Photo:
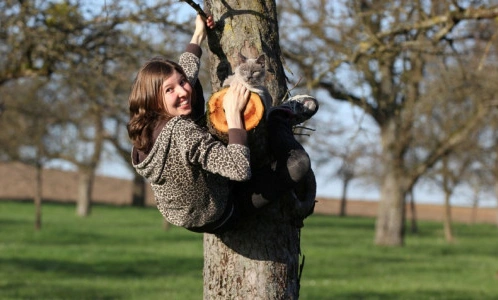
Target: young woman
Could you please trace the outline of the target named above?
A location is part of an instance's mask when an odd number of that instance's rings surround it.
[[[277,142],[271,144],[277,158],[277,169],[250,170],[250,152],[247,146],[247,134],[244,128],[242,113],[248,100],[250,92],[242,85],[232,85],[225,96],[223,105],[229,129],[229,141],[226,145],[216,139],[195,122],[196,114],[194,107],[204,106],[201,88],[197,80],[201,51],[200,46],[206,35],[206,27],[203,20],[198,16],[196,22],[196,29],[187,50],[180,58],[180,64],[165,59],[155,58],[145,63],[136,76],[129,99],[130,120],[127,127],[130,138],[133,144],[132,163],[137,172],[150,181],[159,210],[170,223],[197,232],[219,233],[234,227],[241,218],[253,214],[256,210],[279,197],[280,193],[291,188],[304,177],[310,168],[308,155],[294,139],[291,126],[308,118],[315,113],[318,107],[316,100],[309,96],[288,102],[269,113],[268,123],[275,128],[268,133]],[[210,17],[206,22],[209,29],[214,26]]]

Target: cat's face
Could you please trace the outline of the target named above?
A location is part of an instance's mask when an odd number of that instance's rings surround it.
[[[247,83],[254,86],[263,84],[265,77],[265,65],[264,56],[262,55],[256,59],[244,58],[246,57],[241,58],[241,62],[237,68],[236,71],[241,78]]]

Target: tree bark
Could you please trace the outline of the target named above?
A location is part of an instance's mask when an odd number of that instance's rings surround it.
[[[343,187],[341,200],[340,205],[340,209],[339,216],[343,217],[346,216],[346,212],[347,194],[347,190],[349,183],[350,179],[346,178],[347,179],[343,179]]]
[[[442,178],[443,179],[442,183],[444,194],[444,206],[445,210],[444,219],[444,232],[445,238],[448,243],[452,243],[454,238],[453,235],[452,223],[451,206],[451,199],[452,191],[454,187],[451,183],[452,174],[449,168],[449,162],[448,157],[443,157],[442,160],[443,171]]]
[[[494,183],[494,193],[496,201],[496,225],[498,228],[498,159],[495,159],[493,169],[493,174],[495,182]],[[495,154],[498,155],[498,147],[495,147]],[[495,138],[495,144],[498,144],[498,138]]]
[[[391,118],[381,130],[381,135],[383,151],[382,154],[382,163],[385,169],[384,172],[377,218],[376,223],[375,244],[385,246],[403,246],[404,240],[405,200],[405,196],[408,190],[406,186],[407,179],[403,167],[404,165],[402,151],[397,144],[399,131],[397,125]]]
[[[494,185],[494,191],[496,202],[496,225],[498,228],[498,183],[497,181]]]
[[[80,170],[79,174],[78,187],[77,210],[77,215],[81,217],[85,217],[90,215],[91,211],[91,195],[93,186],[94,176],[94,171],[85,169],[84,170]]]
[[[475,193],[474,196],[472,203],[472,211],[471,220],[471,224],[475,224],[477,219],[477,215],[479,206],[479,199],[477,195]]]
[[[299,246],[299,234],[297,229],[288,222],[277,224],[274,219],[282,219],[282,215],[272,218],[267,214],[244,224],[241,228],[219,236],[208,234],[204,234],[204,299],[297,299],[299,294],[298,266]]]
[[[77,215],[81,217],[89,216],[91,212],[93,184],[95,179],[95,171],[100,160],[101,154],[103,150],[103,146],[105,134],[104,126],[103,107],[99,107],[98,105],[93,105],[92,114],[94,122],[95,135],[93,139],[93,151],[87,160],[83,163],[79,163],[79,179],[78,188],[77,211]]]
[[[283,195],[281,200],[266,207],[262,213],[249,219],[236,229],[220,235],[204,234],[204,299],[297,299],[299,294],[299,228],[293,225],[288,195]],[[247,57],[255,57],[259,54],[265,53],[267,74],[266,85],[273,99],[273,103],[278,103],[286,93],[286,82],[281,60],[275,0],[241,1],[230,0],[224,1],[208,0],[204,3],[216,22],[216,29],[208,33],[210,52],[210,65],[211,81],[213,92],[219,90],[223,81],[231,72],[236,64],[235,58],[239,51]]]
[[[413,189],[409,192],[410,200],[411,222],[410,232],[414,234],[418,233],[417,219],[416,208],[415,200],[414,195]]]
[[[498,228],[498,196],[496,199],[496,225]],[[498,194],[498,184],[495,184],[495,198]]]
[[[376,222],[376,229],[375,242],[377,245],[388,246],[402,246],[404,243],[404,219],[405,213],[403,212],[405,208],[404,191],[401,187],[400,180],[393,172],[389,172],[385,177],[381,191],[381,198],[379,204],[377,221]]]
[[[133,183],[132,198],[132,206],[137,207],[145,207],[146,195],[146,183],[145,179],[141,176],[135,172],[134,177]]]
[[[451,208],[450,198],[451,194],[450,192],[445,192],[445,201],[444,208],[445,206],[444,225],[444,232],[445,238],[448,243],[452,243],[454,238],[453,235],[452,225]]]
[[[34,227],[36,231],[41,230],[42,224],[42,213],[41,209],[42,201],[42,188],[43,184],[42,173],[42,165],[40,164],[36,164],[36,170],[35,187],[36,185],[34,198],[35,212],[35,220]]]

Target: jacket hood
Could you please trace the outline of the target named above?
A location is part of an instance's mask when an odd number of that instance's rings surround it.
[[[168,123],[162,122],[156,128],[155,133],[158,132],[157,138],[155,138],[153,147],[147,155],[133,147],[132,152],[132,163],[137,173],[153,183],[160,184],[162,176],[166,164],[166,160],[168,156],[172,137],[172,130],[174,126],[180,119],[180,117],[176,117],[166,122]]]

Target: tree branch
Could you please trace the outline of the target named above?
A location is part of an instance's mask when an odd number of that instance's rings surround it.
[[[368,103],[365,98],[361,98],[348,93],[343,89],[329,82],[322,81],[317,85],[321,88],[325,89],[329,94],[332,98],[342,101],[347,101],[363,109],[368,114],[375,118],[379,117],[378,116],[378,110]]]
[[[498,17],[498,5],[490,8],[473,8],[461,9],[447,13],[446,15],[441,15],[422,20],[421,22],[413,23],[408,22],[400,23],[392,29],[383,31],[376,34],[371,35],[371,41],[366,41],[362,43],[362,47],[352,55],[352,62],[357,62],[360,56],[367,55],[372,51],[372,48],[378,47],[382,44],[382,40],[388,37],[393,37],[397,35],[413,31],[428,30],[440,25],[443,27],[434,35],[432,42],[438,42],[445,38],[460,21],[469,20],[492,19]]]
[[[489,113],[489,106],[484,105],[480,105],[477,109],[476,113],[463,125],[459,129],[454,131],[446,140],[440,143],[439,147],[434,148],[425,161],[416,168],[414,170],[411,178],[415,180],[421,176],[437,162],[443,157],[454,150],[457,146],[464,142],[469,135],[471,131],[476,129],[487,113]]]
[[[459,21],[475,19],[490,19],[494,18],[498,16],[498,6],[494,6],[496,7],[485,9],[477,9],[469,8],[462,11],[451,12],[446,15],[436,16],[415,24],[408,23],[402,23],[394,28],[390,30],[383,31],[376,35],[377,38],[380,39],[409,31],[416,30],[425,29],[429,29],[437,25],[449,23],[457,24]]]
[[[191,0],[180,0],[184,2],[185,2],[191,6],[195,11],[205,19],[209,18],[208,17],[207,15],[198,4]]]

